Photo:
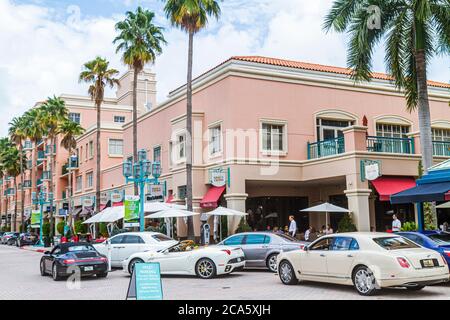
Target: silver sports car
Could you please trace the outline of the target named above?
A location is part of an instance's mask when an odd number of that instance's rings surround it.
[[[288,235],[268,232],[249,232],[232,235],[218,244],[218,246],[228,246],[241,248],[245,254],[246,268],[263,267],[268,269],[273,272],[277,272],[277,257],[279,253],[284,252],[303,249],[309,242],[300,241]]]

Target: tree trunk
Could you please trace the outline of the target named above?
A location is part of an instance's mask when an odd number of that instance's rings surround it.
[[[71,209],[72,199],[72,170],[70,169],[72,152],[72,148],[69,148],[69,157],[68,176],[68,201],[69,199],[68,206],[68,218],[67,222],[68,226],[72,229],[73,222],[72,207]]]
[[[95,201],[96,207],[96,213],[100,212],[100,200],[101,178],[101,140],[100,142],[101,134],[100,132],[101,128],[101,102],[97,102],[97,124],[96,145],[96,153],[97,151],[96,158],[96,203]]]
[[[415,56],[417,77],[418,99],[418,113],[420,133],[420,139],[422,158],[424,173],[426,174],[428,170],[433,164],[433,152],[432,137],[431,120],[428,96],[425,53],[423,49],[416,50]]]
[[[53,193],[53,171],[55,155],[55,150],[53,150],[56,143],[56,139],[55,137],[51,137],[50,142],[51,143],[50,150],[51,153],[50,158],[49,171],[50,177],[49,188],[47,196],[51,193]],[[54,223],[53,210],[54,204],[52,203],[54,202],[50,203],[50,231],[49,235],[50,239],[50,242],[53,243],[54,229],[55,228]],[[55,199],[55,195],[53,195],[54,197]]]
[[[14,186],[15,190],[14,203],[15,201],[14,207],[14,214],[13,221],[11,226],[11,230],[12,232],[16,232],[17,216],[17,212],[18,196],[17,179],[18,178],[14,177]]]
[[[138,160],[137,137],[137,93],[138,75],[140,71],[135,66],[134,70],[133,81],[133,163],[136,163]],[[137,195],[138,193],[138,185],[136,181],[134,184],[134,194]]]
[[[23,158],[23,146],[21,141],[19,149],[20,155],[20,162],[21,180],[22,184],[21,185],[21,232],[23,233],[25,232],[24,213],[25,203],[24,205],[25,200],[24,185],[24,177]]]
[[[191,30],[189,33],[188,58],[187,87],[187,99],[186,132],[187,130],[186,137],[186,186],[187,208],[188,212],[193,210],[193,190],[192,167],[193,158],[192,153],[193,153],[192,146],[192,86],[193,52],[193,39],[194,35]],[[188,240],[194,240],[195,236],[193,220],[193,217],[188,217],[187,223],[188,235]]]

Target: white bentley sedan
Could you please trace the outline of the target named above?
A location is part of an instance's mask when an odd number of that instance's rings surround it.
[[[210,279],[216,276],[221,275],[228,274],[234,271],[243,269],[245,265],[245,259],[243,251],[239,248],[225,247],[209,247],[194,249],[179,243],[169,248],[157,251],[152,250],[133,254],[127,259],[123,261],[122,265],[125,272],[132,274],[135,263],[160,263],[161,274],[172,275],[192,275],[204,279]]]
[[[304,280],[347,285],[353,285],[360,295],[374,295],[378,289],[386,287],[404,287],[410,290],[419,290],[428,285],[446,282],[449,280],[449,269],[445,259],[437,252],[424,248],[405,238],[394,234],[382,233],[342,233],[323,237],[317,240],[302,250],[281,253],[278,257],[278,264],[279,276],[282,282],[287,285],[297,284],[299,280]]]

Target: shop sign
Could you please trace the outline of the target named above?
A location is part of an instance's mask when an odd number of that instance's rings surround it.
[[[41,218],[40,210],[33,210],[31,216],[31,228],[40,228],[40,216]]]
[[[122,202],[123,200],[123,192],[119,191],[113,191],[110,196],[111,202],[112,204]]]
[[[124,222],[124,227],[127,228],[139,227],[139,205],[140,201],[138,196],[126,196],[124,204],[125,209]]]
[[[361,181],[367,181],[365,180],[372,181],[377,179],[382,176],[381,169],[381,161],[367,160],[362,160],[361,163]]]
[[[216,187],[222,187],[226,185],[229,172],[229,168],[228,170],[226,170],[222,168],[217,168],[219,169],[214,169],[210,171],[210,184]]]
[[[84,208],[89,207],[93,207],[94,205],[94,199],[90,197],[86,198],[84,198],[82,202],[83,209]]]
[[[148,185],[148,193],[146,196],[146,201],[149,202],[159,202],[157,201],[163,202],[164,200],[164,186],[161,184],[152,184]]]

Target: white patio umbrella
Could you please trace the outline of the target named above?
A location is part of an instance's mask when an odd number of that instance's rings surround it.
[[[124,206],[119,206],[117,207],[111,207],[104,210],[104,214],[99,218],[97,222],[111,223],[115,222],[124,218],[125,212]]]
[[[172,218],[185,218],[193,216],[199,215],[200,213],[193,212],[185,210],[175,209],[166,209],[153,214],[149,215],[144,218],[149,219],[169,219],[170,223],[170,229],[172,232],[172,236],[173,238]]]
[[[214,210],[207,213],[206,214],[206,215],[211,216],[236,216],[241,217],[249,215],[246,213],[227,208],[223,207],[218,207],[218,208]],[[222,226],[221,219],[219,219],[220,231],[220,241],[222,241]]]
[[[106,208],[106,209],[96,214],[90,218],[83,222],[83,224],[89,224],[98,223],[99,221],[107,212],[106,210],[110,208]]]
[[[322,212],[326,213],[326,224],[329,224],[329,213],[347,213],[351,212],[347,209],[340,207],[334,205],[329,203],[323,203],[323,204],[309,208],[300,211],[303,212]]]
[[[436,206],[436,208],[441,209],[446,209],[450,208],[450,202],[445,202],[447,203],[444,203],[440,205]]]
[[[174,209],[186,210],[186,206],[185,206],[174,204],[159,202],[150,202],[144,204],[144,211],[147,213],[152,213],[161,211],[165,210]]]

